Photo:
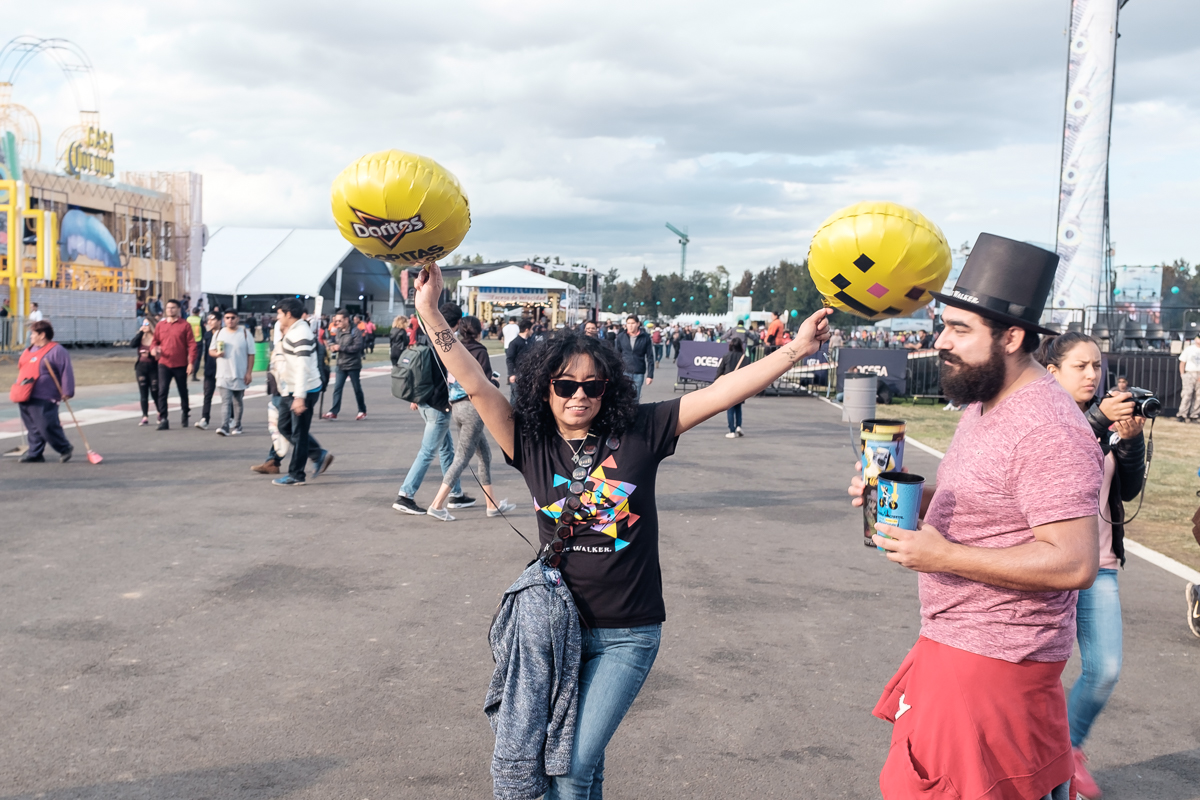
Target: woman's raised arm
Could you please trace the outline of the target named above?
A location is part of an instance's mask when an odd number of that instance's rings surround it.
[[[432,262],[416,279],[415,304],[421,324],[442,362],[467,393],[485,425],[505,453],[511,457],[514,443],[514,426],[511,404],[484,373],[480,364],[456,338],[437,306],[444,284],[439,267]]]
[[[812,315],[803,323],[796,338],[761,360],[723,376],[717,381],[703,389],[686,394],[681,400],[677,430],[677,436],[709,418],[759,393],[804,358],[818,351],[822,343],[828,340],[830,335],[827,319],[833,309],[823,308]]]

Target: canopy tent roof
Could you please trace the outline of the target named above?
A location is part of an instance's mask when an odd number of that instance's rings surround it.
[[[204,293],[223,295],[285,295],[318,296],[337,268],[352,260],[358,268],[357,252],[335,229],[270,229],[221,227],[211,235],[204,252],[201,287]],[[377,269],[384,281],[385,292],[388,267],[379,261]]]
[[[564,281],[515,266],[505,268],[459,280],[459,286],[474,287],[485,291],[492,289],[518,289],[530,292],[565,291],[577,291],[577,287]],[[446,267],[444,271],[453,274],[454,267]]]

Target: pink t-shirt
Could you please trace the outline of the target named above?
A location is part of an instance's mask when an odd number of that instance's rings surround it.
[[[936,491],[924,520],[953,542],[976,547],[1006,548],[1035,541],[1031,528],[1059,521],[1097,515],[1103,456],[1094,434],[1073,400],[1049,373],[1015,392],[983,416],[980,404],[972,404],[965,411],[937,475]],[[919,574],[923,636],[972,653],[1016,663],[1026,659],[1043,662],[1067,661],[1075,635],[1076,591],[1033,592],[998,587],[946,573]]]

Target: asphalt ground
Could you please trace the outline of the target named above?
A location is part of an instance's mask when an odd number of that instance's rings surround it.
[[[486,798],[492,735],[481,707],[492,666],[486,635],[495,602],[531,557],[529,548],[500,520],[486,518],[482,506],[457,512],[454,524],[400,514],[389,507],[420,441],[421,422],[380,378],[364,381],[370,419],[315,423],[315,435],[337,456],[331,471],[304,488],[278,488],[248,470],[268,448],[263,399],[246,406],[246,436],[228,439],[195,430],[159,432],[128,420],[88,426],[88,437],[105,462],[26,465],[0,459],[0,799],[333,798]],[[722,417],[689,432],[660,470],[661,551],[668,616],[658,663],[607,752],[606,794],[614,798],[874,798],[891,727],[869,713],[919,631],[915,576],[861,545],[860,511],[849,507],[844,491],[852,463],[849,434],[836,409],[814,398],[755,398],[745,405],[745,438],[727,441]],[[1200,642],[1185,628],[1181,580],[1134,558],[1121,578],[1126,630],[1123,678],[1087,745],[1095,773],[1109,798],[1180,800],[1200,797]],[[532,536],[534,511],[520,475],[499,461],[492,466],[497,493],[518,503],[513,523]],[[673,369],[666,363],[644,400],[671,398]],[[912,471],[933,475],[936,459],[909,447]],[[427,503],[441,474],[434,465],[417,499]]]

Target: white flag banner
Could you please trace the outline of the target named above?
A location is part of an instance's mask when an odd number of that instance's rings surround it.
[[[1056,274],[1053,309],[1084,308],[1103,303],[1106,298],[1102,295],[1105,258],[1105,203],[1118,11],[1118,0],[1073,0],[1069,49],[1069,63],[1056,248],[1061,260]]]

